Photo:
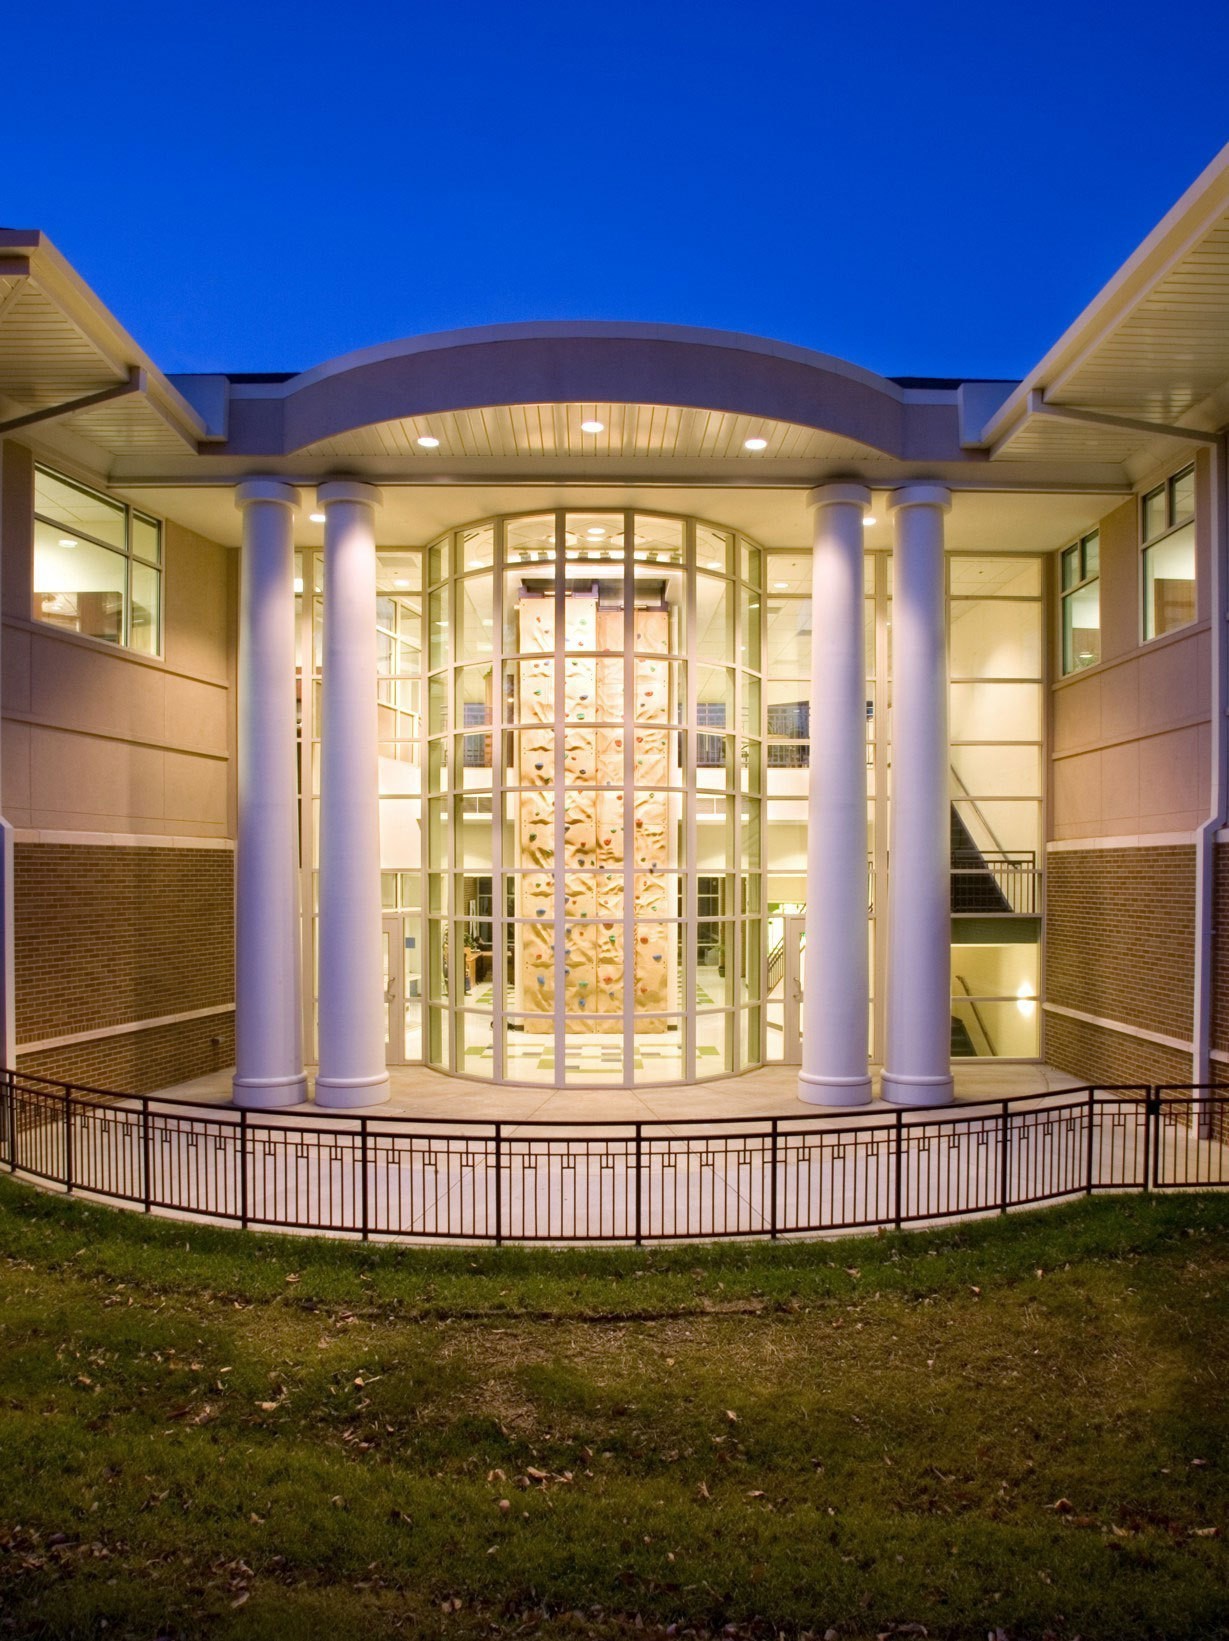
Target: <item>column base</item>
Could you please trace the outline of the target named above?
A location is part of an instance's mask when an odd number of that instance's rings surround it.
[[[317,1077],[315,1085],[315,1102],[317,1106],[334,1109],[352,1109],[381,1104],[387,1101],[390,1095],[389,1076],[385,1073],[371,1078],[327,1078]]]
[[[296,1076],[279,1078],[255,1078],[235,1076],[232,1082],[232,1103],[238,1108],[259,1110],[283,1108],[308,1103],[307,1078],[301,1073]]]
[[[798,1077],[798,1099],[804,1103],[828,1107],[850,1107],[870,1104],[872,1099],[872,1083],[869,1075],[851,1078],[826,1078],[801,1070]]]
[[[884,1070],[881,1081],[881,1093],[883,1100],[889,1104],[906,1107],[935,1107],[950,1104],[954,1099],[954,1088],[952,1076],[924,1077],[896,1074]]]

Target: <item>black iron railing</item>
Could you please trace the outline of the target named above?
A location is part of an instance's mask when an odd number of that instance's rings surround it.
[[[413,1240],[612,1242],[797,1235],[908,1224],[1018,1208],[1090,1193],[1229,1185],[1229,1094],[1213,1088],[1091,1087],[933,1111],[872,1110],[841,1115],[628,1122],[469,1121],[383,1116],[309,1118],[115,1094],[0,1071],[0,1164],[17,1174],[74,1192],[190,1217],[343,1235]]]

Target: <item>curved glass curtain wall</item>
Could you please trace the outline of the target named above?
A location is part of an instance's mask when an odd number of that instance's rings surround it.
[[[727,1073],[763,1061],[761,551],[734,533],[690,520],[625,511],[558,512],[495,520],[450,533],[427,554],[427,1063],[508,1083],[596,1086],[670,1082]]]
[[[380,550],[377,599],[380,836],[390,1065],[420,1063],[507,1082],[608,1086],[705,1078],[797,1056],[800,1022],[790,965],[804,912],[809,762],[810,553],[757,547],[727,528],[675,517],[610,510],[539,513],[471,524],[422,549]],[[1039,558],[955,553],[949,561],[954,1056],[1034,1057],[1038,1052],[1041,913],[1043,600]],[[866,559],[868,849],[873,1055],[883,1039],[881,919],[887,875],[892,559],[879,551]],[[299,657],[303,891],[312,933],[304,948],[305,1043],[315,1048],[322,555],[304,550],[299,558]]]

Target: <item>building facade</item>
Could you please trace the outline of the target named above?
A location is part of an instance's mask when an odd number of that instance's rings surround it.
[[[800,1099],[821,1106],[945,1103],[954,1059],[1044,1060],[1091,1082],[1214,1080],[1229,1048],[1229,841],[1225,771],[1226,429],[1229,424],[1229,150],[1225,151],[1022,382],[887,379],[826,355],[742,335],[627,324],[529,324],[409,339],[283,376],[162,374],[39,232],[0,230],[0,764],[6,1061],[23,1072],[141,1092],[232,1065],[237,1103],[359,1108],[386,1097],[390,1067],[421,1062],[463,1079],[591,1091],[733,1076],[774,1062],[797,1066]]]

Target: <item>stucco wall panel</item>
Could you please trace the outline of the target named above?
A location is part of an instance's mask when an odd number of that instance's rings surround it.
[[[1128,828],[1140,814],[1140,746],[1138,742],[1130,741],[1105,748],[1099,755],[1101,778],[1101,817],[1117,834]]]
[[[166,676],[165,739],[170,745],[189,751],[208,753],[226,757],[228,749],[231,709],[229,692],[219,686],[171,674]]]
[[[1140,693],[1138,668],[1128,664],[1112,668],[1100,675],[1102,712],[1100,734],[1107,742],[1137,735],[1140,729]]]
[[[1053,696],[1052,729],[1052,744],[1055,754],[1071,752],[1098,743],[1102,736],[1102,675],[1097,673],[1078,678]]]
[[[1135,669],[1138,681],[1139,731],[1146,734],[1190,718],[1209,697],[1198,695],[1198,637],[1194,634],[1156,649],[1146,649],[1141,654]]]
[[[1056,834],[1060,836],[1077,835],[1082,828],[1085,835],[1093,835],[1102,822],[1101,755],[1099,750],[1061,759],[1054,764],[1053,803],[1055,812],[1062,817],[1063,830]]]
[[[31,735],[31,824],[42,827],[123,830],[129,821],[150,827],[161,823],[164,812],[164,756],[161,750],[34,726]]]
[[[123,657],[36,631],[30,634],[31,715],[42,724],[70,730],[148,742],[163,742],[166,728],[165,675],[162,669],[131,663]]]
[[[31,697],[30,664],[30,635],[27,631],[13,627],[6,627],[2,640],[2,676],[0,686],[4,710],[10,713],[29,714]]]
[[[168,520],[164,534],[165,575],[164,606],[165,632],[164,649],[167,665],[175,671],[226,686],[231,678],[236,628],[237,554]]]
[[[1139,741],[1140,832],[1192,829],[1200,818],[1199,735],[1195,726],[1163,734],[1153,735]]]
[[[226,763],[216,760],[192,757],[168,752],[165,756],[164,815],[169,830],[179,833],[189,826],[193,833],[208,827],[222,835],[226,825],[228,781]]]
[[[15,826],[27,826],[31,797],[31,770],[30,729],[26,724],[6,722],[3,727],[2,789],[0,793],[0,802],[5,818]]]

